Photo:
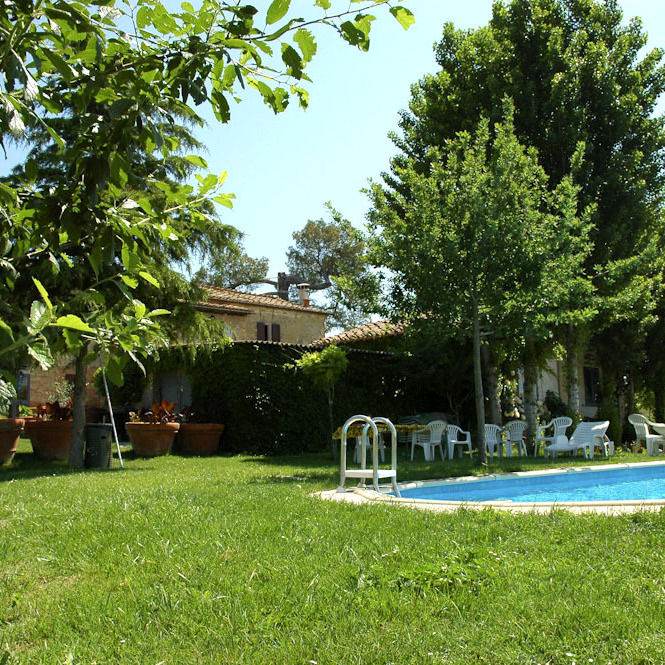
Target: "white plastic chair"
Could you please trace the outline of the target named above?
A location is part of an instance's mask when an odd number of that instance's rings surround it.
[[[660,454],[660,445],[665,443],[665,436],[649,433],[649,426],[654,423],[641,414],[631,414],[628,418],[629,423],[633,425],[636,435],[636,441],[644,440],[648,455],[656,455]]]
[[[432,461],[435,459],[435,450],[438,445],[440,451],[442,460],[445,460],[444,451],[442,445],[442,439],[446,424],[445,422],[438,420],[427,424],[424,429],[413,432],[412,436],[411,455],[411,460],[414,460],[414,454],[415,446],[421,446],[424,451],[425,460]]]
[[[593,458],[595,449],[599,446],[606,456],[611,456],[614,452],[614,443],[607,438],[606,433],[609,426],[609,421],[597,421],[595,422],[583,422],[579,423],[569,440],[562,436],[552,444],[545,447],[545,452],[555,456],[557,452],[575,452],[582,450],[586,458]]]
[[[470,457],[472,453],[471,435],[469,431],[462,430],[459,426],[453,425],[448,425],[446,429],[447,439],[448,456],[452,461],[454,454],[454,450],[455,446],[467,446]],[[460,448],[460,457],[463,455],[462,451]]]
[[[485,436],[487,449],[489,457],[493,458],[495,451],[499,452],[502,444],[502,430],[501,426],[493,424],[485,424]]]
[[[538,426],[535,439],[534,452],[534,457],[536,457],[541,445],[546,446],[554,443],[561,437],[566,437],[566,431],[568,427],[572,425],[572,419],[569,417],[557,417],[545,424]],[[553,427],[551,436],[546,436],[544,432]]]
[[[503,442],[506,447],[507,456],[511,458],[513,450],[513,446],[515,446],[519,454],[527,455],[526,446],[523,438],[524,432],[527,427],[527,422],[520,420],[515,420],[507,423],[503,428],[503,430],[506,435],[505,441]]]

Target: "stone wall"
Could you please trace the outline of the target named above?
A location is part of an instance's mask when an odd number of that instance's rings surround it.
[[[212,315],[218,320],[222,320],[229,325],[231,335],[236,341],[257,340],[257,323],[262,323],[268,325],[268,339],[270,340],[271,328],[272,324],[278,324],[280,328],[280,341],[285,343],[298,344],[308,344],[325,335],[325,323],[326,315],[319,312],[312,312],[256,306],[251,308],[253,313],[246,315],[238,315],[223,313],[216,313]]]
[[[51,370],[43,371],[35,367],[30,370],[30,385],[29,404],[33,406],[48,402],[54,391],[54,386],[57,381],[69,380],[73,383],[74,375],[74,359],[70,357],[62,357]],[[86,371],[87,377],[87,394],[86,405],[90,407],[104,407],[104,399],[93,383],[93,374],[100,364],[96,362],[88,366]]]
[[[268,339],[271,340],[272,324],[280,324],[280,341],[286,343],[307,344],[324,336],[326,315],[321,312],[285,309],[257,305],[246,308],[252,310],[252,314],[242,315],[219,313],[210,314],[216,319],[225,321],[229,326],[229,334],[238,341],[257,340],[257,323],[267,324],[268,330]],[[72,382],[74,373],[73,358],[65,357],[58,361],[54,367],[47,371],[42,371],[37,368],[30,368],[30,386],[29,405],[35,405],[47,402],[54,389],[54,382],[71,377]],[[99,367],[99,363],[94,363],[87,368],[88,383],[86,407],[104,407],[105,401],[92,382],[93,373]]]

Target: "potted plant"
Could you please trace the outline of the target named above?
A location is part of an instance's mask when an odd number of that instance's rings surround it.
[[[164,401],[153,404],[151,408],[147,410],[140,409],[136,412],[130,412],[130,422],[126,423],[125,427],[135,454],[144,457],[151,457],[163,455],[169,452],[181,424],[177,420],[181,417],[174,412],[176,404]]]
[[[30,438],[34,453],[37,457],[47,460],[67,460],[71,443],[72,425],[72,405],[71,400],[63,407],[58,400],[36,406],[34,410],[35,419],[26,420],[25,427],[26,435]]]
[[[200,455],[212,455],[217,451],[220,438],[225,425],[209,422],[204,410],[188,406],[183,412],[183,420],[176,440],[178,450],[185,453]]]
[[[0,419],[0,465],[7,463],[12,459],[15,453],[20,435],[24,428],[25,424],[25,418],[21,417],[17,418],[12,418],[4,417]],[[23,416],[25,412],[32,413],[27,407],[19,406],[19,416]]]

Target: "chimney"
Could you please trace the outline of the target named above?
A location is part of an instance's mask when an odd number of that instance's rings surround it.
[[[302,283],[297,285],[298,290],[299,294],[299,304],[306,307],[310,307],[310,285],[306,283]]]

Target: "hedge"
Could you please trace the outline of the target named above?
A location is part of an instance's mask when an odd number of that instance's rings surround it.
[[[178,364],[186,362],[187,366],[181,367],[191,380],[193,404],[206,414],[206,419],[226,424],[221,448],[226,452],[248,452],[256,454],[288,454],[329,449],[330,439],[326,399],[324,393],[313,386],[309,378],[287,367],[303,352],[297,347],[244,343],[237,343],[210,353],[197,355],[193,360],[179,359]],[[398,416],[442,409],[437,397],[426,385],[409,383],[408,360],[398,355],[347,349],[349,364],[335,391],[335,425],[340,425],[351,415],[359,413],[386,416],[397,421]],[[159,365],[163,368],[174,365],[173,358]]]

